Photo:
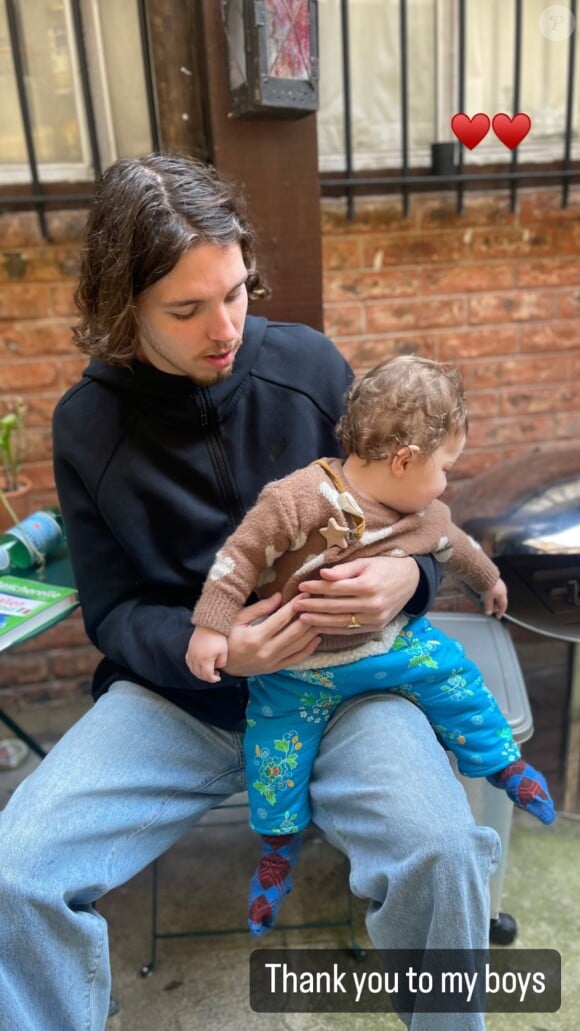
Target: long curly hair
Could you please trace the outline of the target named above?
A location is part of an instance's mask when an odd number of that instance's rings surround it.
[[[467,433],[468,421],[461,375],[458,369],[417,355],[404,355],[382,363],[352,384],[345,396],[345,413],[337,425],[336,432],[345,454],[355,454],[362,459],[372,461],[392,457],[401,447],[413,444],[419,447],[421,456],[425,457],[439,448],[448,437],[459,437]]]
[[[139,294],[171,271],[186,251],[199,244],[210,243],[220,246],[239,244],[248,275],[248,296],[253,300],[268,296],[270,291],[255,267],[254,231],[246,217],[243,202],[232,186],[211,167],[188,156],[153,154],[142,157],[120,159],[108,168],[100,180],[88,220],[75,301],[80,314],[80,323],[72,330],[76,344],[83,353],[114,365],[127,365],[133,360],[137,339],[137,330],[134,300]]]

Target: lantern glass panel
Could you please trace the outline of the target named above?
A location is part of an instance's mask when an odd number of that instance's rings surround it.
[[[224,13],[226,35],[228,40],[229,72],[230,89],[235,90],[247,84],[244,13],[243,0],[230,0],[221,7]]]
[[[274,78],[308,80],[312,77],[311,50],[310,0],[266,0],[267,48],[267,57],[268,75]]]

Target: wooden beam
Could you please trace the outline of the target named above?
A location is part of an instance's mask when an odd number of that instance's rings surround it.
[[[205,161],[210,155],[204,107],[205,82],[202,71],[199,47],[201,36],[200,22],[201,10],[198,0],[147,0],[149,32],[157,107],[162,149],[167,152],[191,154]]]
[[[298,119],[234,119],[229,116],[229,94],[227,77],[226,42],[220,4],[214,0],[200,0],[202,7],[203,50],[206,67],[206,116],[213,163],[222,172],[241,185],[247,200],[248,212],[258,234],[258,262],[272,289],[272,299],[252,306],[253,311],[277,320],[303,322],[322,329],[322,273],[320,199],[316,127],[316,116],[312,114]]]

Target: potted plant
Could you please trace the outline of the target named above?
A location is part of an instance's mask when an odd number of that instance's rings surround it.
[[[16,398],[9,406],[8,410],[0,419],[0,453],[2,465],[0,472],[0,532],[28,515],[29,493],[31,489],[31,482],[21,471],[23,429],[26,415],[26,406],[21,398]]]

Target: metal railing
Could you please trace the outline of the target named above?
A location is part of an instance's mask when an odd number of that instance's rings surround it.
[[[562,156],[559,169],[521,167],[516,148],[512,151],[509,170],[499,170],[482,167],[467,173],[464,168],[464,149],[460,144],[458,160],[453,172],[438,174],[410,167],[409,119],[408,0],[399,0],[400,64],[400,172],[375,175],[355,172],[352,126],[352,99],[349,45],[349,0],[340,0],[344,123],[344,174],[325,174],[322,178],[322,193],[341,194],[346,198],[348,216],[353,217],[355,194],[362,191],[380,193],[397,188],[401,192],[404,215],[408,214],[410,191],[419,189],[455,187],[457,211],[463,212],[465,187],[476,186],[483,189],[509,185],[511,211],[516,209],[518,189],[522,184],[553,183],[561,185],[561,207],[568,207],[570,182],[580,182],[580,162],[572,163],[573,114],[576,50],[576,37],[580,27],[570,32],[568,48],[565,117],[562,129]],[[520,112],[523,26],[523,0],[514,0],[514,15],[515,23],[512,84],[513,112]],[[457,28],[458,50],[458,82],[457,111],[465,112],[466,52],[466,33],[467,23],[466,0],[458,0]],[[570,15],[574,25],[577,21],[577,0],[570,0]]]
[[[5,0],[8,30],[17,92],[30,177],[30,188],[21,193],[0,196],[0,209],[7,207],[31,207],[36,210],[42,235],[50,240],[46,218],[47,203],[84,207],[90,202],[91,195],[81,190],[49,195],[40,179],[38,161],[23,61],[24,41],[21,37],[21,31],[16,0]],[[83,106],[87,129],[92,166],[95,180],[100,177],[103,165],[96,124],[95,109],[89,73],[82,12],[80,0],[71,0],[71,8],[74,43],[77,53]],[[151,55],[147,21],[146,0],[137,0],[140,39],[144,73],[149,127],[153,150],[159,150],[160,139],[157,121]]]
[[[355,171],[353,133],[351,73],[349,47],[349,0],[340,0],[343,97],[344,113],[344,173],[322,174],[321,192],[345,196],[349,218],[353,216],[355,197],[359,191],[381,193],[396,190],[401,193],[403,212],[408,215],[411,192],[416,190],[455,188],[458,213],[463,210],[465,189],[474,186],[485,189],[509,185],[511,211],[516,209],[519,186],[523,184],[555,183],[561,186],[562,208],[568,205],[570,182],[580,182],[580,162],[572,161],[573,117],[576,50],[576,30],[569,33],[565,117],[562,129],[562,155],[558,168],[521,166],[516,149],[512,150],[509,168],[502,169],[480,166],[475,170],[465,171],[463,146],[459,146],[458,160],[452,171],[441,174],[411,166],[410,143],[408,32],[408,1],[399,0],[400,88],[400,159],[397,171],[374,175]],[[42,234],[49,240],[46,218],[47,205],[88,206],[92,193],[87,188],[51,193],[41,181],[22,55],[24,47],[19,24],[17,0],[4,0],[19,104],[30,176],[30,185],[12,194],[0,195],[0,208],[27,207],[36,209]],[[100,177],[103,165],[95,117],[95,109],[88,67],[82,11],[80,0],[71,0],[72,22],[80,76],[81,91],[94,178]],[[137,7],[149,126],[153,150],[159,150],[160,142],[148,25],[146,0],[136,0]],[[457,48],[458,76],[457,111],[465,110],[467,0],[458,0]],[[519,112],[521,91],[523,21],[523,0],[514,0],[513,111]],[[569,0],[571,17],[577,19],[577,0]]]

